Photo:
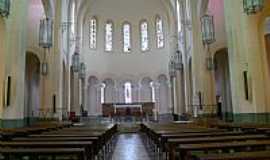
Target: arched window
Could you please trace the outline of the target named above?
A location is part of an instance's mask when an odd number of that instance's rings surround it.
[[[181,9],[180,2],[177,0],[176,2],[177,14],[177,18],[178,28],[178,32],[181,32],[182,28],[181,19],[181,15],[180,11]]]
[[[71,22],[71,35],[74,36],[75,34],[75,3],[73,0],[71,7],[71,14],[70,15],[72,24]]]
[[[113,50],[113,23],[109,21],[109,22],[106,23],[105,28],[105,51],[108,51],[109,52]]]
[[[92,49],[96,49],[97,45],[97,21],[96,17],[92,17],[90,20],[90,31],[89,29],[90,33],[90,38],[89,36],[90,40],[90,48]]]
[[[156,102],[156,98],[155,89],[154,82],[152,82],[150,83],[151,89],[151,97],[152,95],[151,99],[152,97],[152,102]]]
[[[163,48],[165,44],[164,35],[164,31],[163,22],[161,18],[162,17],[157,16],[156,21],[156,32],[157,44],[157,48]]]
[[[145,51],[149,49],[149,40],[148,29],[148,25],[147,21],[144,21],[140,23],[140,27],[141,41],[141,50],[144,51]]]
[[[130,53],[131,51],[131,25],[128,23],[124,23],[123,28],[123,51],[126,53]]]
[[[126,82],[124,85],[124,89],[125,99],[125,103],[132,103],[132,84],[130,82]]]
[[[100,92],[101,90],[101,94],[100,101],[101,99],[101,104],[105,103],[105,90],[106,84],[102,83],[101,85]]]

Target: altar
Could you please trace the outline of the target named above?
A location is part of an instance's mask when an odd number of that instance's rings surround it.
[[[102,109],[103,117],[109,117],[117,119],[122,118],[126,119],[126,117],[131,117],[137,120],[141,120],[145,118],[147,119],[148,118],[153,116],[154,103],[152,102],[138,102],[136,103],[106,103],[102,104]]]

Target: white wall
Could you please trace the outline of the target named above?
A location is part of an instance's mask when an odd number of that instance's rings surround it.
[[[105,76],[103,75],[113,74],[121,77],[126,74],[137,76],[144,75],[157,76],[162,73],[167,75],[167,66],[169,58],[170,49],[169,38],[174,33],[169,33],[169,22],[165,8],[161,1],[151,0],[143,1],[145,0],[110,0],[112,1],[104,0],[100,0],[92,3],[91,7],[86,15],[83,34],[83,43],[82,56],[87,65],[87,71],[89,75]],[[150,50],[146,52],[141,52],[140,45],[139,22],[145,18],[149,23],[150,30]],[[122,25],[126,20],[132,24],[132,51],[129,55],[122,52],[122,33],[121,31]],[[157,49],[156,45],[155,30],[155,15],[160,15],[164,21],[165,35],[165,42],[166,40],[165,48],[161,49]],[[113,52],[109,53],[104,51],[104,25],[107,20],[112,20],[114,23],[114,29]],[[98,20],[98,32],[97,49],[95,50],[89,49],[89,20],[91,16],[96,16]]]

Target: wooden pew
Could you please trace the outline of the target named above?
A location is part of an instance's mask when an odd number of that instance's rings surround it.
[[[270,139],[268,136],[259,134],[257,135],[246,135],[234,136],[230,136],[206,137],[198,137],[184,138],[172,139],[168,139],[168,141],[166,145],[166,152],[167,150],[170,154],[169,155],[170,159],[174,159],[175,155],[175,153],[174,153],[178,145],[187,144],[205,144],[218,142],[222,143],[227,142],[243,141],[254,140],[270,140]]]
[[[72,157],[72,159],[75,158],[78,160],[87,160],[85,156],[86,155],[85,150],[84,148],[0,148],[0,155],[6,160],[13,160],[15,156],[16,157],[20,157],[20,160],[21,158],[26,156],[30,158],[30,160],[39,160],[37,159],[41,156],[53,156],[54,158],[58,156],[65,156]]]
[[[157,147],[159,151],[163,152],[164,147],[167,154],[168,150],[170,153],[169,160],[175,160],[175,155],[174,150],[181,151],[181,155],[186,152],[180,150],[186,150],[179,147],[185,144],[202,144],[200,145],[215,143],[219,144],[226,143],[243,142],[243,143],[248,142],[251,140],[256,143],[256,142],[260,143],[258,145],[264,147],[268,145],[262,144],[260,140],[264,140],[269,141],[270,138],[265,134],[257,134],[263,132],[256,132],[256,130],[251,130],[252,126],[247,126],[243,129],[237,129],[237,131],[229,131],[223,127],[222,129],[212,128],[207,128],[191,124],[178,125],[174,124],[153,124],[149,123],[145,124],[141,124],[141,130],[145,133],[155,146],[155,148]],[[244,145],[248,145],[242,148],[250,147],[250,143]],[[256,144],[251,144],[252,146]],[[166,159],[168,157],[166,154]],[[214,148],[217,149],[219,148]],[[234,149],[236,148],[231,148]],[[204,150],[205,151],[208,149]]]
[[[208,151],[206,152],[213,151],[229,151],[240,152],[251,151],[254,149],[259,148],[265,150],[268,145],[269,147],[270,143],[270,140],[266,140],[262,141],[250,141],[232,142],[214,143],[193,144],[187,144],[179,145],[179,147],[177,147],[177,152],[179,152],[182,160],[190,159],[192,157],[189,157],[189,152],[194,151]]]
[[[269,160],[270,158],[270,151],[253,151],[249,152],[244,152],[228,153],[212,154],[214,153],[206,154],[200,154],[198,155],[196,154],[192,156],[194,160]]]
[[[92,147],[92,142],[90,141],[63,141],[63,142],[58,141],[52,142],[54,141],[40,142],[36,142],[23,141],[19,142],[13,141],[9,141],[11,142],[2,142],[0,143],[0,147],[5,148],[3,147],[14,148],[30,148],[28,149],[35,148],[84,148],[86,153],[86,156],[88,160],[91,160],[93,152]]]
[[[10,139],[4,139],[4,141],[0,141],[0,147],[21,148],[62,148],[69,148],[73,147],[80,148],[85,148],[87,155],[87,159],[94,159],[96,155],[100,153],[105,153],[101,155],[103,156],[112,147],[111,140],[117,131],[117,125],[113,124],[104,124],[100,125],[88,126],[78,127],[74,127],[68,126],[71,128],[61,127],[57,127],[52,130],[43,130],[42,133],[30,132],[25,133],[24,137],[11,135]],[[107,158],[103,157],[105,159]]]

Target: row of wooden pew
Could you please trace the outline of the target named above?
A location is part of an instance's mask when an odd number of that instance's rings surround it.
[[[114,147],[115,143],[115,134],[117,131],[117,124],[99,124],[88,126],[74,126],[70,124],[66,125],[52,125],[36,127],[16,129],[2,130],[0,133],[1,137],[0,146],[0,159],[11,160],[22,159],[35,160],[44,159],[49,160],[49,159],[80,160],[106,160],[110,157]]]
[[[240,124],[238,128],[232,128],[216,125],[214,127],[203,127],[193,123],[169,123],[165,124],[143,123],[141,127],[142,132],[145,133],[146,140],[145,141],[148,148],[152,148],[152,150],[155,154],[155,160],[163,160],[165,159],[174,160],[178,159],[183,160],[270,160],[270,137],[268,133],[270,127],[263,130],[260,128],[256,128],[256,125],[247,129],[244,125],[242,129]]]

